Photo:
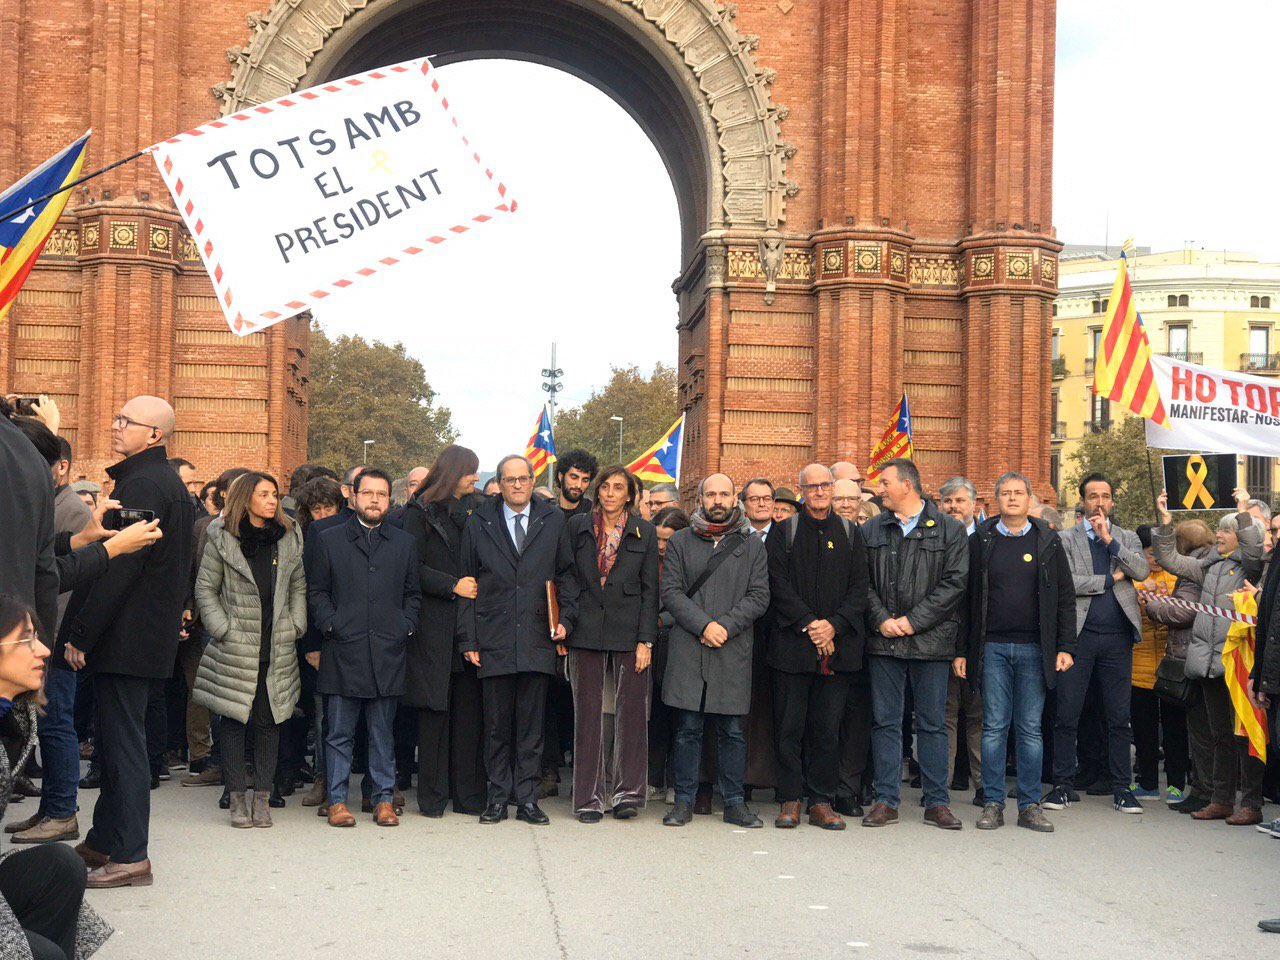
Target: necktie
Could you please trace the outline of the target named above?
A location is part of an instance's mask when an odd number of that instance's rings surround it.
[[[522,553],[524,544],[526,539],[526,533],[524,529],[523,524],[525,518],[523,514],[516,514],[515,518],[515,544],[517,553]]]

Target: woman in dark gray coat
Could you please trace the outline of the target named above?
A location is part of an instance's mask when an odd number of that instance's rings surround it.
[[[641,484],[624,466],[609,466],[597,477],[591,499],[593,510],[570,518],[565,535],[571,551],[579,590],[577,619],[572,639],[567,643],[574,704],[574,808],[581,823],[599,822],[605,808],[606,771],[605,714],[613,707],[611,811],[616,819],[631,819],[645,803],[648,750],[647,726],[651,691],[650,663],[658,625],[658,544],[654,525],[633,514]]]
[[[418,710],[418,801],[420,812],[427,817],[441,817],[452,795],[455,812],[478,814],[484,806],[484,777],[479,683],[473,666],[465,665],[454,644],[458,598],[476,598],[476,578],[460,575],[459,562],[463,526],[477,503],[478,456],[468,448],[452,445],[443,450],[417,494],[408,502],[402,518],[403,529],[415,539],[422,598],[417,628],[407,644],[405,691],[401,704]],[[460,714],[455,728],[450,704],[457,693],[468,702],[458,702]],[[454,691],[455,681],[461,681],[462,691]]]
[[[301,691],[296,641],[306,629],[306,593],[300,532],[281,506],[276,481],[267,474],[250,472],[236,479],[228,490],[224,515],[209,525],[206,545],[194,591],[202,622],[211,638],[198,668],[193,699],[222,717],[221,734],[224,776],[229,790],[232,827],[272,827],[268,801],[275,775],[282,724],[292,716]],[[250,719],[254,727],[254,791],[252,811],[247,808],[245,742]]]

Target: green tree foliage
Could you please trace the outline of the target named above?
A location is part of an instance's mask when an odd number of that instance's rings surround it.
[[[1095,472],[1102,473],[1112,480],[1116,507],[1114,519],[1121,526],[1131,530],[1139,525],[1156,523],[1151,484],[1157,492],[1163,487],[1160,456],[1173,451],[1155,450],[1150,452],[1150,473],[1148,469],[1148,450],[1145,438],[1145,419],[1135,416],[1126,416],[1111,431],[1087,435],[1068,458],[1075,465],[1068,478],[1061,507],[1067,522],[1078,498],[1077,489],[1081,478]],[[1180,520],[1190,514],[1177,515]]]
[[[637,366],[613,367],[610,381],[580,406],[558,411],[554,427],[557,450],[564,451],[577,447],[584,448],[596,456],[602,465],[615,463],[618,458],[618,423],[610,419],[614,415],[622,417],[622,462],[629,462],[653,444],[678,418],[678,388],[675,368],[659,363],[651,376],[646,378]]]
[[[403,476],[415,465],[430,465],[440,450],[457,437],[448,409],[435,404],[435,396],[420,362],[407,355],[403,344],[368,341],[359,336],[341,336],[331,341],[317,323],[313,323],[310,337],[311,359],[311,390],[309,416],[309,460],[341,472],[363,459],[363,440],[375,440],[368,452],[368,462],[387,471],[392,477]]]

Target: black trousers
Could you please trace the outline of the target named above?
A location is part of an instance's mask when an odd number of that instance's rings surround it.
[[[158,775],[165,770],[163,758],[168,746],[168,711],[167,688],[169,680],[151,680],[148,696],[145,721],[147,750],[149,766],[152,775]]]
[[[93,812],[93,824],[85,840],[88,847],[109,856],[116,863],[135,863],[147,859],[151,770],[149,765],[146,721],[150,692],[161,681],[109,673],[98,673],[94,675],[96,750],[102,773],[101,790]]]
[[[86,884],[87,871],[84,863],[68,844],[47,844],[14,853],[0,862],[0,894],[7,903],[26,934],[35,960],[73,960],[78,916]]]
[[[546,674],[526,672],[481,679],[484,717],[489,804],[503,804],[514,801],[519,804],[536,803],[539,797],[544,741],[544,726],[547,692],[551,677]]]
[[[449,793],[456,813],[477,813],[482,811],[486,801],[487,781],[485,762],[484,718],[482,706],[482,688],[477,669],[467,664],[461,671],[452,673],[450,687],[449,746]]]
[[[863,784],[870,764],[872,719],[871,693],[869,679],[865,671],[859,671],[852,674],[839,734],[840,750],[838,797],[857,802],[863,793]]]
[[[773,671],[773,705],[776,745],[777,787],[775,796],[779,803],[798,801],[806,795],[810,805],[831,802],[837,795],[839,787],[840,748],[839,736],[851,679],[846,672],[823,676],[815,672],[796,674]]]
[[[416,720],[418,779],[417,793],[420,812],[434,816],[442,814],[449,800],[449,712],[426,709],[417,709]]]
[[[248,771],[246,763],[246,743],[250,724],[253,729],[253,781],[255,793],[270,791],[274,785],[279,753],[282,726],[275,723],[266,686],[268,662],[260,662],[256,693],[251,708],[249,724],[243,724],[229,717],[223,717],[221,726],[224,782],[232,794],[242,794],[247,791]]]
[[[1091,679],[1096,675],[1100,685],[1101,701],[1107,729],[1108,776],[1114,793],[1128,789],[1132,773],[1131,757],[1130,696],[1132,664],[1132,641],[1128,634],[1100,634],[1087,629],[1079,634],[1074,666],[1058,678],[1054,738],[1054,784],[1071,789],[1077,781],[1077,732]]]
[[[1181,791],[1185,789],[1189,762],[1188,734],[1186,712],[1183,708],[1162,700],[1150,689],[1134,686],[1131,690],[1131,719],[1136,757],[1136,780],[1143,789],[1159,789],[1159,754],[1163,749],[1165,770],[1168,785]]]

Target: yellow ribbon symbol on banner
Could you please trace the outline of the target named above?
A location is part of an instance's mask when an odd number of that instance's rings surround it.
[[[393,172],[386,166],[387,154],[384,150],[379,149],[372,152],[373,165],[370,170],[370,173],[376,172],[380,169],[384,172],[389,173]]]
[[[1212,509],[1215,501],[1203,483],[1208,477],[1208,468],[1203,457],[1199,455],[1193,455],[1188,458],[1186,474],[1190,484],[1189,488],[1183,499],[1183,504],[1186,509],[1194,509],[1194,504],[1198,499],[1202,504],[1204,509]]]

